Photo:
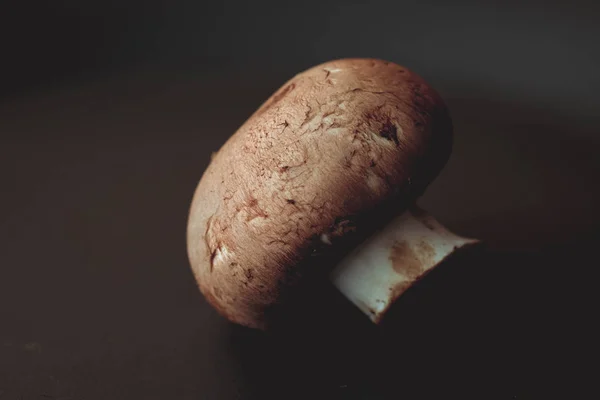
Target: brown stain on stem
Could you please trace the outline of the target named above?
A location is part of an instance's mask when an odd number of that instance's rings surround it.
[[[392,268],[399,274],[404,276],[411,281],[417,279],[424,271],[424,266],[430,264],[431,264],[431,258],[435,257],[435,252],[432,246],[424,240],[420,242],[415,246],[411,246],[407,241],[400,241],[395,243],[391,250],[390,259],[392,263]]]
[[[424,276],[426,272],[425,267],[434,265],[435,249],[427,241],[423,240],[412,246],[405,241],[396,242],[392,248],[390,258],[394,271],[406,278],[401,282],[396,284],[389,288],[391,303],[399,297],[405,292],[418,280]],[[378,323],[388,309],[379,314],[375,322]]]

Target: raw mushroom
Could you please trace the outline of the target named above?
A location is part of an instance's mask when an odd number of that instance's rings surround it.
[[[187,235],[188,254],[195,277],[204,296],[219,312],[233,322],[256,328],[267,328],[269,312],[284,302],[286,293],[308,274],[330,262],[327,273],[336,287],[375,322],[379,321],[393,302],[414,283],[457,249],[476,242],[452,234],[431,217],[414,206],[415,201],[445,165],[452,148],[452,123],[442,99],[424,80],[404,67],[377,59],[343,59],[319,65],[295,76],[265,102],[215,154],[196,189],[189,216]]]

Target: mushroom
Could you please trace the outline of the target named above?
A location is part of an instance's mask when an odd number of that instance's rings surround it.
[[[375,323],[379,322],[396,299],[412,285],[454,252],[478,241],[454,235],[414,203],[444,166],[451,152],[453,131],[451,119],[443,100],[420,76],[397,64],[375,59],[342,59],[321,64],[296,75],[270,97],[215,154],[197,186],[190,209],[187,231],[188,256],[199,287],[208,302],[230,321],[253,328],[266,329],[269,325],[270,311],[285,303],[286,294],[309,274],[327,275],[334,285]]]

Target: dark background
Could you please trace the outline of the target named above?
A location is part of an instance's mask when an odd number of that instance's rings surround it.
[[[600,237],[600,113],[600,10],[595,1],[382,1],[226,2],[206,4],[190,1],[5,1],[0,6],[0,399],[220,399],[311,398],[369,399],[406,398],[544,398],[565,391],[567,399],[586,392],[598,373],[594,326],[598,313],[593,274],[598,265],[595,253]],[[339,57],[377,57],[403,64],[426,78],[445,97],[455,121],[455,149],[448,166],[419,203],[454,231],[487,240],[486,248],[450,262],[404,296],[388,328],[375,329],[330,293],[339,312],[324,311],[285,334],[270,336],[229,325],[206,304],[195,285],[185,253],[185,223],[191,195],[212,153],[285,79],[315,64]]]

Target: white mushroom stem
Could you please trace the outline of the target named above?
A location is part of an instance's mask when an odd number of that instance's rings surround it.
[[[475,244],[478,240],[460,237],[449,231],[431,216],[416,207],[413,207],[394,219],[382,230],[376,233],[345,257],[332,271],[330,278],[334,285],[353,303],[375,323],[379,322],[395,300],[411,286],[456,251],[467,246]]]

